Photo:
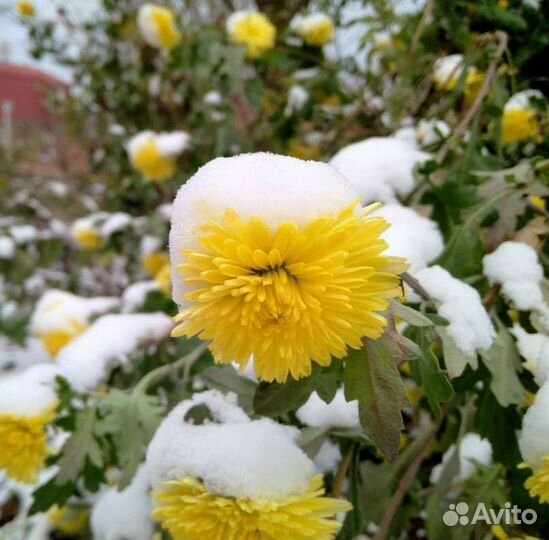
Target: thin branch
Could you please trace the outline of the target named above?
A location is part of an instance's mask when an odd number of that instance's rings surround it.
[[[410,57],[414,55],[419,44],[421,37],[426,26],[432,14],[434,6],[434,0],[429,0],[426,5],[420,20],[416,28],[412,41],[409,53]]]
[[[424,301],[429,302],[433,302],[433,299],[417,279],[407,272],[401,274],[402,280],[421,297]]]
[[[340,463],[334,479],[332,490],[332,496],[336,498],[341,497],[343,491],[345,480],[357,446],[356,442],[352,442],[349,447],[345,455],[342,459]]]
[[[466,112],[463,117],[454,130],[452,135],[440,149],[436,157],[436,162],[441,163],[446,157],[454,140],[458,139],[464,135],[478,112],[483,102],[490,90],[495,76],[497,72],[497,68],[500,60],[507,48],[508,40],[508,36],[505,32],[497,30],[494,35],[498,42],[498,46],[494,56],[486,72],[482,85],[471,106]]]
[[[380,522],[378,531],[373,540],[384,540],[388,537],[390,528],[397,513],[416,476],[421,465],[428,455],[433,441],[447,413],[447,407],[444,407],[443,412],[431,429],[415,459],[410,464],[402,478]]]
[[[184,367],[188,370],[200,357],[208,347],[208,343],[206,342],[200,345],[188,354],[170,364],[158,367],[145,375],[134,388],[134,393],[144,393],[151,386],[166,377],[177,372],[180,369]]]

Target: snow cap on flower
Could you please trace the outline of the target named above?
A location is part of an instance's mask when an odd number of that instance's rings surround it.
[[[438,313],[450,322],[447,331],[454,341],[457,347],[466,355],[471,355],[480,350],[490,349],[494,341],[495,331],[491,321],[483,305],[482,300],[477,290],[464,282],[455,278],[447,271],[439,266],[433,266],[418,271],[415,276],[429,295],[439,302]],[[409,297],[414,298],[413,291]]]
[[[145,466],[143,464],[138,470],[129,486],[120,492],[115,488],[109,488],[100,493],[92,508],[90,523],[94,538],[102,540],[120,540],[124,538],[135,540],[149,540],[153,538],[154,527],[150,517],[152,509],[152,503],[149,493],[149,484]]]
[[[76,390],[84,392],[94,390],[104,381],[115,367],[127,365],[130,355],[140,347],[156,343],[168,336],[173,326],[171,319],[163,313],[148,313],[146,314],[126,314],[106,315],[98,319],[84,332],[60,351],[57,362],[64,376]]]
[[[181,35],[176,26],[173,13],[169,9],[153,4],[148,3],[141,6],[138,11],[137,22],[140,33],[146,43],[154,48],[169,50],[176,46],[181,41]]]
[[[272,538],[303,540],[313,537],[319,540],[330,540],[339,527],[338,523],[330,518],[336,513],[351,508],[347,502],[323,497],[322,477],[316,475],[314,464],[296,444],[299,431],[295,428],[279,424],[270,419],[251,420],[236,404],[236,395],[224,396],[215,390],[195,395],[178,405],[160,425],[147,450],[147,469],[158,505],[152,514],[178,540],[213,540],[217,538],[249,538],[251,534],[258,540],[268,540]],[[206,406],[209,418],[197,426],[192,423],[193,410]]]
[[[317,392],[313,392],[306,403],[297,411],[297,417],[303,424],[314,427],[337,428],[356,428],[360,427],[360,423],[358,409],[358,401],[347,402],[345,398],[343,389],[339,389],[331,402],[327,403],[318,396]]]
[[[326,164],[265,153],[258,153],[216,159],[204,166],[179,190],[174,206],[170,236],[170,252],[172,264],[173,297],[181,309],[173,336],[199,336],[211,340],[211,349],[217,363],[229,363],[236,360],[244,370],[252,353],[258,378],[285,381],[290,373],[295,378],[310,375],[312,362],[329,365],[332,357],[344,358],[348,347],[360,347],[363,336],[375,339],[381,335],[385,321],[377,312],[387,308],[389,298],[400,294],[398,274],[406,268],[403,260],[382,255],[388,245],[378,236],[389,226],[382,218],[369,217],[374,208],[361,209],[357,202],[358,194],[336,170]]]
[[[285,109],[285,113],[288,117],[295,112],[301,110],[310,98],[310,94],[303,86],[299,85],[292,85],[288,92],[288,96],[287,103]]]
[[[400,139],[392,137],[373,137],[363,141],[351,144],[341,149],[329,162],[334,167],[353,184],[360,194],[364,203],[368,203],[376,201],[387,202],[394,202],[398,196],[404,196],[410,193],[414,186],[413,170],[415,166],[429,159],[431,155],[415,149],[406,142]]]
[[[56,290],[49,290],[41,297],[36,306],[31,319],[31,330],[34,335],[39,338],[52,357],[57,356],[61,349],[86,329],[90,321],[91,317],[108,311],[119,306],[119,299],[111,297],[83,298],[64,291]]]
[[[516,93],[507,101],[503,109],[502,124],[502,138],[505,143],[514,143],[538,137],[541,131],[541,126],[539,121],[538,112],[531,100],[543,100],[543,94],[538,90],[531,89]]]
[[[543,268],[539,262],[537,252],[530,246],[521,242],[509,241],[502,243],[495,251],[483,257],[483,271],[491,284],[501,284],[502,295],[514,305],[515,309],[528,311],[533,310],[546,314],[549,308],[545,304],[540,284],[543,277]]]
[[[96,219],[91,216],[87,216],[75,220],[71,227],[71,236],[75,243],[81,248],[92,251],[101,247],[104,243],[104,239],[97,225]]]
[[[455,480],[456,482],[464,481],[473,475],[478,464],[489,466],[492,462],[493,456],[493,451],[491,443],[486,439],[481,438],[478,434],[470,432],[464,435],[459,444],[459,472]],[[439,480],[444,468],[452,458],[456,450],[456,445],[451,445],[443,456],[441,464],[435,466],[432,470],[430,480],[432,484],[436,484]]]
[[[50,364],[43,364],[30,367],[25,371],[0,378],[0,439],[2,443],[0,454],[0,471],[4,470],[10,478],[27,483],[33,483],[37,480],[38,474],[43,465],[48,453],[46,426],[52,419],[57,400],[54,381],[58,371],[56,367]]]
[[[465,68],[464,58],[462,54],[454,54],[442,57],[436,60],[433,67],[433,78],[438,89],[450,91],[454,89],[462,75],[463,69],[467,69],[466,82],[466,87],[478,73],[475,67],[470,66]]]
[[[247,50],[247,54],[249,58],[257,58],[261,56],[268,50],[274,47],[276,38],[276,28],[266,16],[260,12],[243,10],[232,13],[227,19],[226,24],[226,29],[230,40],[234,43],[245,46]]]
[[[532,469],[532,475],[527,479],[525,486],[533,497],[539,497],[542,503],[549,503],[549,423],[547,419],[547,412],[549,408],[549,383],[546,382],[536,394],[535,402],[529,407],[523,419],[522,428],[519,438],[519,447],[526,466]]]
[[[140,257],[142,266],[150,276],[154,277],[165,265],[169,263],[169,257],[166,251],[163,250],[163,242],[159,237],[147,235],[142,238],[140,245]]]
[[[174,176],[176,169],[176,157],[189,147],[190,141],[190,135],[183,131],[176,131],[168,133],[157,133],[147,130],[134,135],[127,143],[126,147],[132,166],[140,172],[146,178],[152,181],[160,181],[167,180]]]
[[[383,217],[392,225],[381,236],[388,242],[387,254],[404,258],[410,263],[410,272],[415,272],[424,268],[441,254],[444,247],[443,238],[437,223],[428,218],[422,216],[413,209],[394,203],[385,205],[373,214]]]
[[[290,26],[303,40],[306,44],[311,46],[320,47],[333,40],[335,30],[333,21],[326,13],[316,13],[308,15],[297,15],[292,21]]]

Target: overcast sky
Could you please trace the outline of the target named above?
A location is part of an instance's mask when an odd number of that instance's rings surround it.
[[[26,35],[26,30],[17,17],[15,8],[17,0],[0,0],[0,56],[2,60],[25,65],[38,65],[47,71],[67,80],[71,77],[67,70],[57,65],[48,59],[37,61],[31,58],[28,53],[28,41]],[[32,0],[36,8],[38,16],[46,18],[53,17],[58,6],[61,5],[68,11],[70,15],[85,18],[90,16],[99,4],[98,0],[67,0],[63,1],[57,0]]]
[[[26,65],[38,66],[47,71],[65,80],[70,80],[70,72],[66,69],[57,65],[49,59],[37,61],[30,57],[28,53],[28,41],[26,35],[26,30],[19,20],[15,8],[17,0],[0,0],[0,60]],[[37,16],[43,18],[49,18],[53,17],[58,6],[62,5],[67,11],[70,17],[82,20],[90,17],[100,4],[100,0],[32,0],[37,12]],[[357,25],[351,28],[338,32],[339,49],[344,50],[344,54],[355,54],[354,49],[358,46],[360,38],[366,29]],[[398,11],[418,10],[425,0],[394,0]],[[353,19],[358,16],[363,9],[361,1],[348,3],[346,10],[349,17]]]

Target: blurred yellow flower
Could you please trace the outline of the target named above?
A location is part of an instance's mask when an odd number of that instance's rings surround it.
[[[146,272],[151,276],[156,276],[160,270],[168,264],[169,264],[169,255],[165,252],[161,251],[157,251],[143,256],[142,261],[142,265]]]
[[[362,209],[355,204],[336,215],[326,215],[313,220],[300,229],[294,222],[285,222],[272,231],[259,216],[244,222],[233,210],[227,210],[222,221],[211,221],[203,226],[200,238],[200,249],[184,251],[186,261],[177,268],[186,283],[198,287],[185,297],[191,304],[174,319],[179,323],[172,335],[191,337],[198,334],[204,339],[212,340],[211,349],[217,362],[228,363],[235,361],[244,367],[253,353],[257,376],[263,380],[285,382],[290,374],[295,379],[310,375],[313,361],[323,366],[330,365],[332,357],[343,358],[347,353],[347,347],[360,348],[364,337],[375,339],[380,337],[387,321],[378,312],[388,308],[388,299],[400,295],[400,280],[398,275],[408,267],[403,259],[382,255],[388,245],[379,237],[389,225],[383,218],[368,216],[378,205]]]
[[[529,197],[529,202],[538,208],[544,210],[546,209],[546,202],[544,198],[539,196],[533,195]]]
[[[19,1],[16,6],[18,12],[21,17],[27,17],[29,18],[34,16],[35,14],[35,9],[34,5],[30,2],[26,1]]]
[[[292,23],[292,27],[303,40],[306,44],[311,46],[320,47],[333,40],[335,30],[333,21],[330,17],[323,13],[318,13],[312,15],[296,17]]]
[[[175,175],[177,167],[176,159],[178,155],[186,149],[189,144],[190,137],[185,131],[176,131],[169,133],[157,133],[150,131],[144,131],[137,134],[130,139],[127,144],[127,150],[132,166],[140,172],[147,179],[153,181],[164,181],[170,179]]]
[[[176,26],[173,13],[169,9],[153,4],[145,4],[139,9],[137,21],[139,29],[144,40],[151,46],[162,49],[169,50],[176,46],[181,41],[181,34]]]
[[[341,526],[340,522],[333,518],[337,513],[350,511],[352,507],[348,501],[324,497],[323,478],[319,475],[312,478],[308,492],[285,497],[278,500],[233,498],[225,497],[209,492],[200,481],[190,477],[177,481],[164,482],[164,489],[152,493],[158,504],[152,516],[169,531],[174,540],[217,540],[221,539],[234,540],[331,540]]]
[[[510,535],[506,533],[502,526],[498,525],[492,525],[491,530],[492,534],[499,540],[540,540],[539,538],[528,535],[523,535],[521,532],[519,536],[515,535],[510,536]]]
[[[172,287],[171,280],[171,264],[166,264],[155,274],[155,281],[161,290],[166,296],[170,296]]]
[[[503,142],[510,144],[537,138],[541,133],[541,127],[538,112],[531,103],[531,98],[543,99],[542,94],[536,90],[526,90],[513,95],[504,106],[502,121],[502,136]]]
[[[308,160],[320,160],[322,156],[321,150],[317,145],[309,146],[303,143],[297,138],[291,138],[288,142],[288,155],[301,159]]]
[[[26,416],[0,413],[0,439],[2,446],[0,453],[0,469],[4,469],[8,476],[16,480],[27,483],[35,483],[38,478],[38,473],[43,466],[48,453],[46,425],[54,419],[54,408],[50,409],[39,416]]]
[[[73,227],[72,234],[73,239],[78,246],[86,250],[93,251],[98,249],[104,245],[104,239],[98,231],[91,226],[86,226],[83,224],[78,226]]]
[[[137,151],[132,161],[132,165],[144,175],[147,179],[154,181],[161,181],[169,179],[175,174],[176,168],[175,160],[162,157],[154,141],[150,140],[142,145]]]
[[[82,333],[87,329],[87,325],[82,324],[74,319],[66,321],[66,325],[64,329],[61,329],[37,334],[43,345],[50,355],[55,358],[61,349]]]
[[[55,529],[66,535],[75,536],[85,533],[88,527],[89,515],[89,511],[87,508],[71,506],[62,506],[60,507],[56,505],[49,511],[49,520]]]
[[[227,20],[226,27],[230,40],[237,44],[246,46],[247,50],[247,56],[252,59],[260,57],[268,50],[274,47],[276,39],[276,28],[263,13],[248,11],[238,11],[229,16]]]

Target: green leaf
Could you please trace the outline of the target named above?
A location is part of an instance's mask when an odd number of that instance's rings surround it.
[[[522,385],[518,377],[517,372],[522,370],[520,358],[513,339],[509,332],[503,324],[498,322],[499,329],[493,345],[488,351],[481,351],[481,357],[484,363],[490,372],[492,377],[490,384],[490,388],[496,397],[501,406],[506,407],[512,404],[517,404],[521,403],[526,393],[525,389]]]
[[[253,411],[253,400],[254,394],[258,385],[253,381],[240,374],[234,367],[228,366],[216,366],[210,367],[201,372],[200,376],[203,381],[209,388],[213,388],[225,393],[233,392],[238,396],[238,400],[241,407],[248,412]]]
[[[352,350],[346,358],[344,378],[345,384],[345,396],[348,401],[358,400],[359,406],[359,413],[361,424],[371,436],[376,444],[389,459],[393,459],[397,455],[400,442],[400,431],[404,428],[400,409],[408,402],[402,381],[391,352],[391,345],[386,336],[374,341],[366,340],[361,350]]]
[[[481,273],[482,269],[481,259],[484,252],[484,245],[480,235],[480,223],[493,209],[501,200],[510,194],[513,190],[504,190],[481,204],[473,211],[469,215],[465,220],[463,224],[457,226],[454,230],[443,252],[436,263],[444,267],[454,276],[458,278],[462,278]]]
[[[334,399],[338,386],[336,373],[332,370],[320,368],[319,366],[314,366],[311,376],[296,380],[291,378],[285,383],[260,383],[257,387],[253,402],[254,410],[256,414],[273,417],[277,417],[300,408],[308,399],[314,390],[324,401],[329,402]]]
[[[406,322],[413,326],[433,326],[433,322],[427,317],[422,313],[395,300],[390,300],[390,310],[394,317],[398,317],[402,319]]]
[[[72,481],[61,485],[57,483],[57,478],[53,478],[39,487],[33,492],[33,502],[29,510],[29,514],[32,515],[41,512],[45,512],[55,505],[63,506],[69,498],[74,493],[75,485]]]
[[[118,461],[122,474],[119,484],[121,490],[130,483],[139,465],[142,461],[146,448],[161,420],[164,412],[157,397],[149,396],[139,392],[127,393],[113,388],[107,395],[102,398],[99,405],[103,416],[96,427],[96,433],[103,435],[110,435],[115,445]]]
[[[416,342],[419,346],[422,352],[417,361],[411,364],[412,372],[417,383],[424,388],[426,397],[433,412],[437,417],[441,414],[440,403],[449,401],[453,394],[453,389],[446,375],[441,369],[437,358],[432,350],[432,340],[426,329],[422,328],[416,328],[413,333]]]
[[[436,331],[442,340],[444,360],[450,378],[458,377],[463,374],[468,364],[474,369],[478,369],[478,359],[476,353],[473,355],[467,355],[462,352],[444,327],[436,327]]]
[[[308,399],[314,388],[314,384],[311,376],[297,380],[289,378],[286,383],[270,383],[262,382],[258,385],[253,402],[254,411],[258,414],[273,417],[278,417],[290,411],[294,411],[300,408]]]
[[[71,436],[62,447],[61,456],[58,462],[59,471],[57,477],[57,483],[61,485],[76,481],[84,468],[87,458],[94,465],[100,469],[103,465],[103,459],[101,449],[97,440],[95,430],[97,418],[96,417],[96,407],[93,406],[76,413],[75,420],[75,429]]]

